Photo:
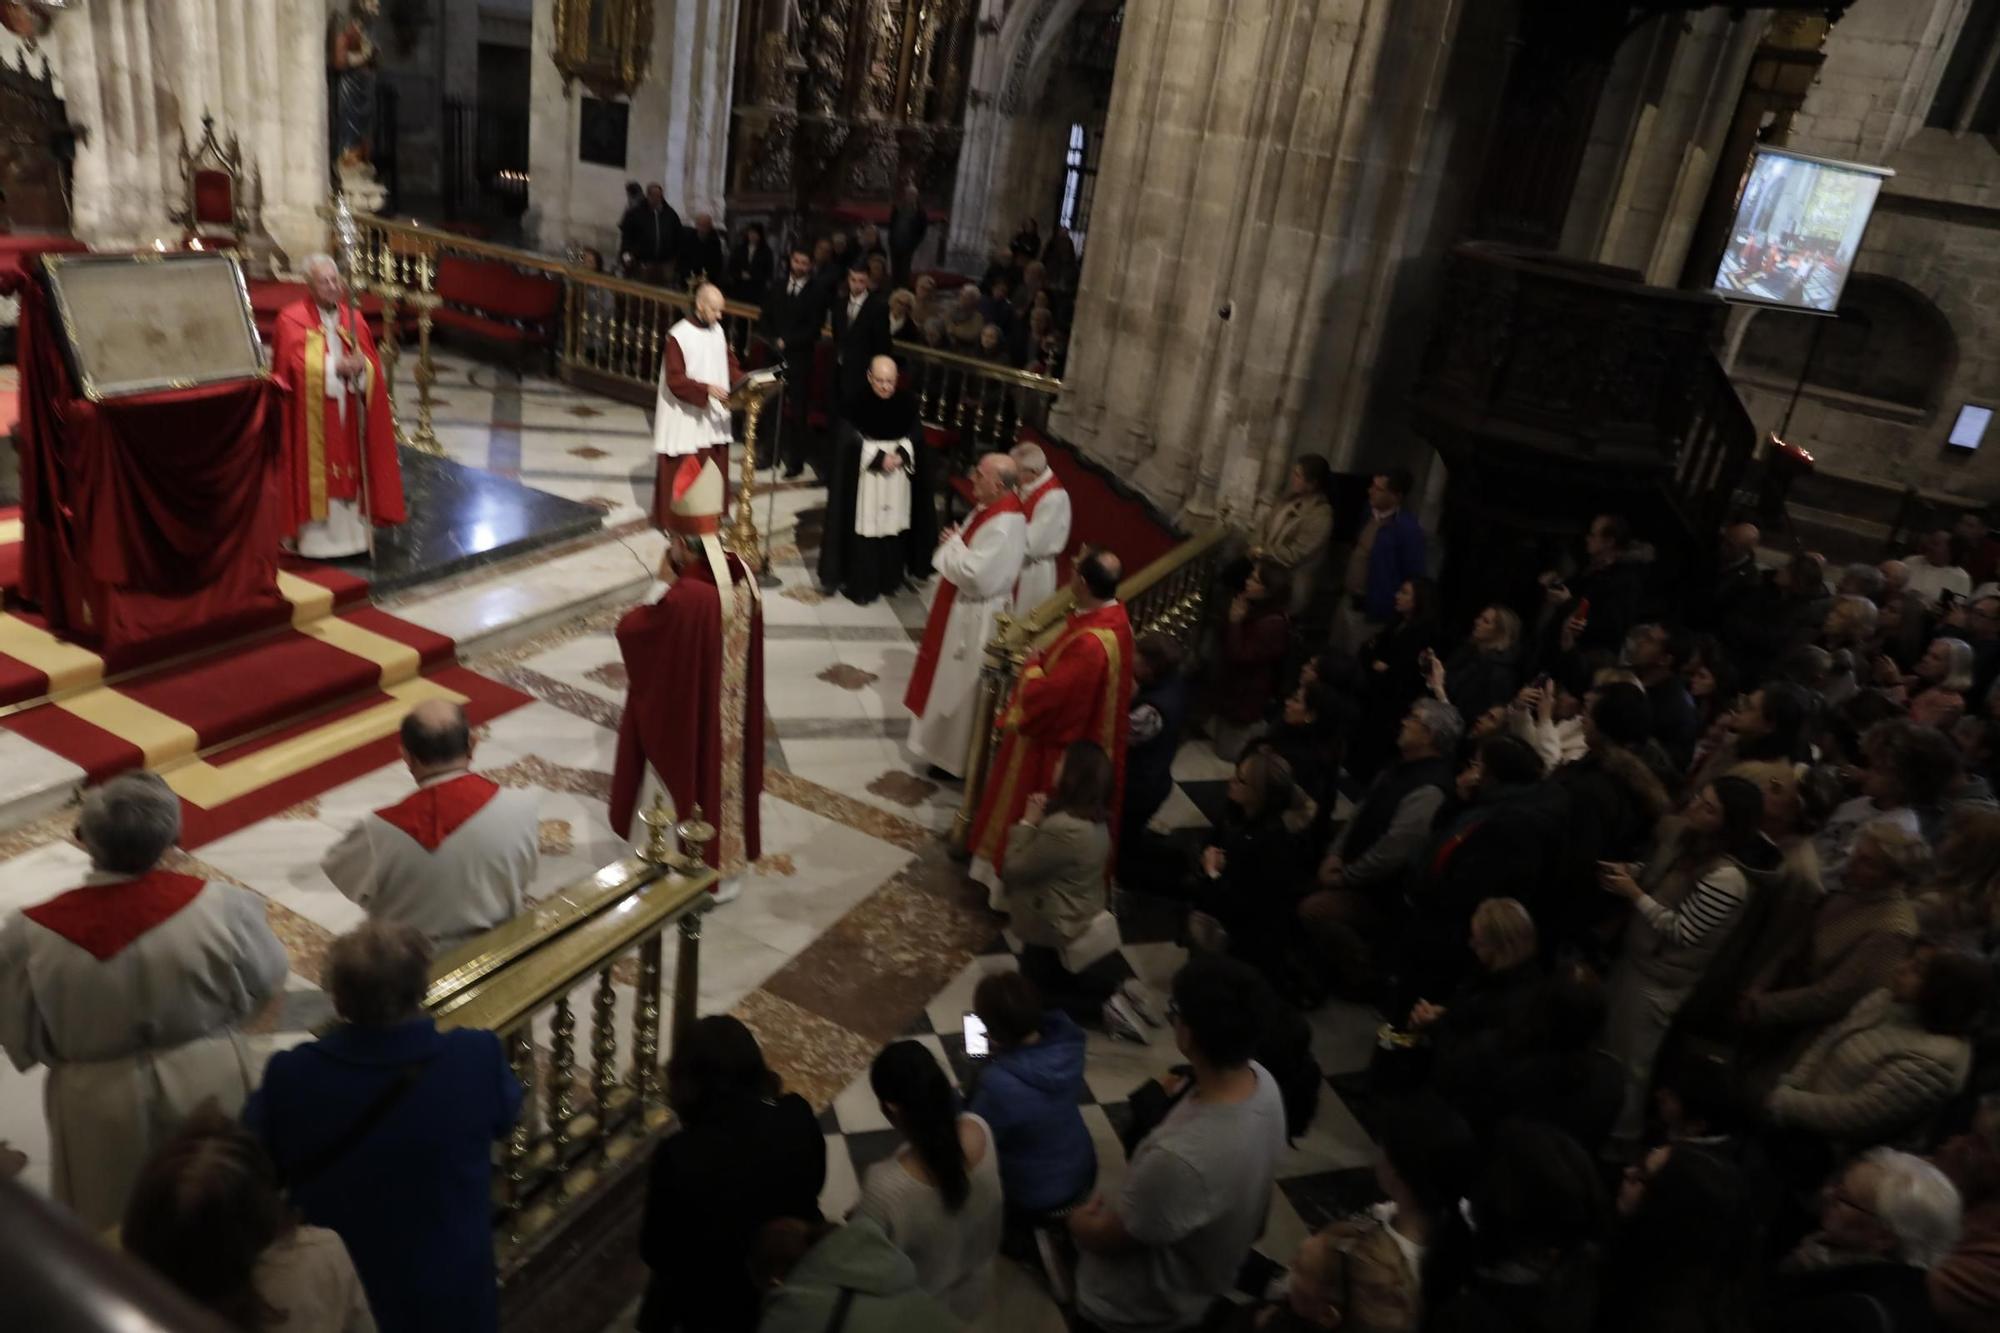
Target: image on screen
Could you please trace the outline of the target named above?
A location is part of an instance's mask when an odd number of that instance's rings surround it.
[[[1753,159],[1743,187],[1729,241],[1715,277],[1713,289],[1725,297],[1830,313],[1835,310],[1887,171],[1760,149]]]
[[[1992,408],[1967,402],[1960,409],[1947,440],[1948,445],[1967,450],[1974,450],[1979,447],[1994,415]]]

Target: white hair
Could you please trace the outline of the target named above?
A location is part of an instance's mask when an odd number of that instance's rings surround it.
[[[1962,1202],[1957,1189],[1944,1173],[1930,1163],[1909,1153],[1879,1146],[1860,1155],[1859,1162],[1876,1167],[1881,1174],[1873,1202],[1877,1219],[1895,1235],[1899,1259],[1915,1267],[1927,1270],[1947,1256],[1958,1241],[1962,1219]]]
[[[181,826],[181,801],[158,775],[144,770],[115,777],[85,793],[76,832],[97,869],[136,876],[151,869],[179,837]]]
[[[332,271],[337,278],[341,275],[337,261],[329,254],[322,252],[316,252],[305,257],[300,266],[300,273],[309,279],[316,268],[324,267]]]
[[[1010,450],[1010,456],[1018,467],[1024,472],[1038,477],[1047,470],[1046,456],[1041,447],[1032,443],[1020,443]]]

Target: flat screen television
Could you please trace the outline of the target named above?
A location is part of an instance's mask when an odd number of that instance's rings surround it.
[[[1763,147],[1754,154],[1743,183],[1728,242],[1713,280],[1713,290],[1728,299],[1833,315],[1883,182],[1892,170],[1834,161]]]

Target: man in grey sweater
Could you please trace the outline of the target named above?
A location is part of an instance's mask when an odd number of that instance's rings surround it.
[[[1081,1254],[1076,1276],[1078,1329],[1118,1333],[1175,1333],[1198,1326],[1212,1302],[1227,1291],[1267,1219],[1276,1164],[1286,1145],[1284,1107],[1275,1078],[1250,1057],[1257,1035],[1257,1015],[1266,1009],[1264,983],[1249,966],[1227,958],[1197,957],[1175,975],[1168,1012],[1179,1048],[1194,1069],[1184,1093],[1162,1123],[1138,1145],[1116,1198],[1095,1197],[1069,1216],[1070,1233]]]

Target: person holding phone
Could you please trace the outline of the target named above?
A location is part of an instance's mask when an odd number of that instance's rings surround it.
[[[1045,1009],[1037,988],[1017,971],[988,973],[976,986],[967,1025],[969,1055],[973,1021],[983,1027],[988,1054],[966,1108],[989,1125],[997,1145],[1009,1233],[1021,1236],[1034,1219],[1080,1201],[1096,1183],[1097,1163],[1094,1146],[1080,1111],[1084,1098],[1085,1037],[1082,1029],[1061,1009]]]

